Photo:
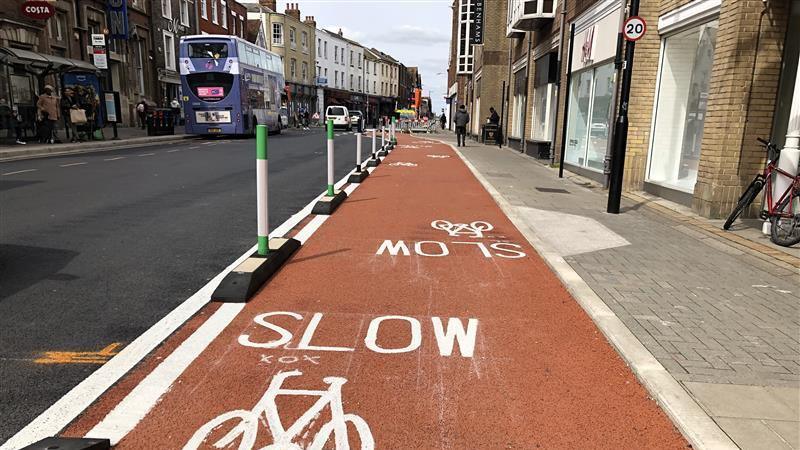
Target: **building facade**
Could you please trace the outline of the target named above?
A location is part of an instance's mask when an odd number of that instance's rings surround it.
[[[246,30],[247,10],[245,6],[233,0],[194,0],[196,5],[197,25],[196,34],[234,35],[241,38],[245,38]]]
[[[177,61],[178,49],[181,37],[195,34],[198,27],[194,5],[187,0],[152,0],[150,4],[151,22],[151,33],[155,48],[153,60],[156,72],[156,94],[153,100],[162,107],[167,107],[172,99],[182,99],[180,76]]]
[[[639,15],[649,23],[645,36],[637,42],[629,107],[629,126],[624,178],[625,190],[644,191],[683,204],[708,217],[725,217],[753,176],[762,169],[766,155],[755,137],[770,137],[783,146],[789,127],[800,42],[800,1],[746,2],[731,0],[641,0]],[[472,53],[461,48],[461,35],[454,28],[463,22],[464,0],[454,2],[449,95],[472,106],[473,116],[484,117],[487,50],[493,40],[506,40],[508,87],[503,126],[508,144],[533,157],[548,159],[556,165],[563,155],[565,169],[605,183],[607,177],[622,65],[617,52],[617,36],[626,11],[623,0],[569,0],[555,3],[508,0],[504,36],[493,27],[492,9],[487,3],[483,46],[473,45]],[[467,87],[462,94],[458,77],[470,75],[463,83]],[[471,53],[473,74],[467,73]]]
[[[277,12],[276,0],[261,0],[261,3],[244,3],[248,11],[248,19],[260,21],[260,34],[264,36],[266,48],[280,55],[284,62],[284,74],[286,81],[286,95],[285,102],[291,122],[302,106],[313,113],[318,109],[316,75],[316,20],[309,16],[302,20],[298,3],[288,3],[284,13]]]

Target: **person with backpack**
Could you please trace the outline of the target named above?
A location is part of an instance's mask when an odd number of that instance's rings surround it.
[[[458,146],[465,146],[466,134],[466,127],[470,120],[470,116],[467,112],[465,105],[461,104],[459,107],[454,118],[455,123]]]

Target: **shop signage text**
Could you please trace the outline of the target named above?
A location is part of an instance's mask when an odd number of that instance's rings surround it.
[[[51,17],[55,14],[55,7],[47,1],[39,0],[30,0],[22,3],[21,8],[21,13],[27,17],[37,20],[45,20]]]
[[[109,36],[110,39],[115,39],[128,40],[128,34],[127,0],[108,0],[108,14]]]
[[[473,24],[470,35],[470,44],[476,44],[478,45],[483,44],[484,18],[484,0],[473,0],[472,6],[473,10],[472,12],[473,16]]]

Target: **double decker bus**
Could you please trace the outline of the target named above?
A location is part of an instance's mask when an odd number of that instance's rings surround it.
[[[280,133],[281,127],[279,112],[285,84],[282,58],[278,55],[234,36],[222,35],[194,35],[180,38],[179,59],[184,104],[186,133],[202,135],[254,135],[257,124],[266,125],[270,132]]]

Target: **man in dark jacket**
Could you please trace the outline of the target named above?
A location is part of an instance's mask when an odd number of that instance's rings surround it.
[[[466,108],[462,103],[456,113],[454,120],[455,124],[458,143],[458,146],[465,146],[466,132],[466,127],[470,120],[470,117],[466,110]]]

